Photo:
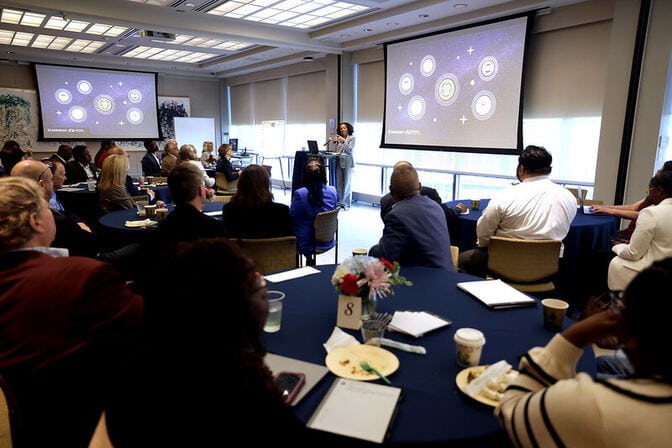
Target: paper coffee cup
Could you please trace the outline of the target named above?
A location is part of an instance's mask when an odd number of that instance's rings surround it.
[[[471,209],[475,211],[478,211],[480,208],[480,200],[471,200]]]
[[[560,331],[569,305],[567,302],[557,299],[548,298],[542,300],[543,318],[544,327],[549,330],[554,331]]]
[[[151,216],[155,216],[156,209],[156,205],[147,205],[144,207],[145,213],[146,211],[146,216],[151,217]]]
[[[486,341],[482,332],[472,328],[462,328],[457,330],[454,336],[454,339],[456,347],[456,359],[458,364],[463,367],[469,367],[479,365],[482,351],[482,348]]]

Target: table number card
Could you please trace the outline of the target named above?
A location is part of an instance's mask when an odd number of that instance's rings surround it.
[[[361,302],[361,298],[357,296],[350,296],[341,294],[338,299],[337,326],[350,329],[359,329],[361,325],[361,313],[362,309]]]

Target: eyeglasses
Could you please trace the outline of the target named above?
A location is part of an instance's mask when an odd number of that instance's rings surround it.
[[[38,184],[42,178],[42,177],[48,170],[53,172],[54,168],[54,164],[50,161],[43,161],[43,162],[46,166],[46,167],[40,174],[37,179]]]

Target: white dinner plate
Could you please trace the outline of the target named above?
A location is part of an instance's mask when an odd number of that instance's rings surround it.
[[[393,353],[381,348],[369,345],[354,345],[352,346],[342,346],[334,348],[326,357],[325,363],[331,372],[340,377],[350,379],[367,381],[380,379],[375,373],[366,371],[360,366],[360,361],[365,361],[372,367],[376,369],[382,374],[387,376],[395,372],[399,366],[399,360]]]

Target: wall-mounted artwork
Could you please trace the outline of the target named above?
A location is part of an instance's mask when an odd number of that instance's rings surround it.
[[[158,107],[159,123],[162,139],[175,138],[174,117],[190,117],[190,101],[189,97],[176,97],[158,96]]]
[[[22,149],[49,149],[54,145],[46,142],[37,143],[38,135],[38,127],[39,121],[38,114],[39,110],[37,92],[33,90],[18,89],[10,88],[0,88],[0,146],[9,140],[13,140],[19,143]]]

